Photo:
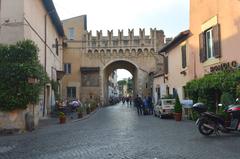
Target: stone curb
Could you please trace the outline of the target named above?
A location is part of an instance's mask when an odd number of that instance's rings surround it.
[[[92,112],[90,114],[86,115],[82,118],[77,119],[73,120],[70,121],[72,122],[76,122],[88,119],[90,117],[95,114],[97,113],[95,112],[97,112],[102,108],[98,108],[96,109]]]

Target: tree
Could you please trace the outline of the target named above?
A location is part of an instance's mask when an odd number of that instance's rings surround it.
[[[193,80],[187,83],[186,86],[186,90],[189,97],[190,98],[195,102],[203,102],[207,105],[209,110],[212,111],[216,111],[217,106],[221,99],[220,98],[224,91],[225,92],[231,94],[234,98],[237,94],[237,85],[239,84],[240,78],[240,70],[225,70],[227,71],[222,71],[215,73],[209,74],[199,79]]]
[[[33,41],[29,40],[19,41],[16,45],[0,45],[0,111],[11,111],[17,109],[26,109],[29,103],[34,103],[38,102],[40,93],[43,87],[48,80],[48,77],[38,59],[38,53],[39,49]],[[29,79],[36,79],[35,83],[29,82]]]

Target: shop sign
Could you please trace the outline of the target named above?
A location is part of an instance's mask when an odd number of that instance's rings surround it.
[[[210,67],[210,72],[213,73],[211,72],[216,72],[225,70],[234,69],[238,67],[238,65],[236,61],[232,61],[232,62],[221,63],[221,64],[214,66]]]

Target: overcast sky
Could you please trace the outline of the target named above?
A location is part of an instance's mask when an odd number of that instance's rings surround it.
[[[174,37],[180,32],[189,28],[189,0],[53,0],[54,3],[61,20],[66,19],[77,16],[87,14],[87,21],[88,31],[92,30],[94,36],[96,34],[96,30],[103,30],[103,35],[107,35],[107,30],[113,30],[115,36],[117,37],[118,29],[124,29],[124,35],[127,36],[128,29],[134,29],[136,36],[139,32],[139,28],[145,28],[146,35],[149,35],[150,28],[155,28],[159,30],[163,30],[166,37]]]

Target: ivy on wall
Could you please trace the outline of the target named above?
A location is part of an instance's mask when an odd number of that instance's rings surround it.
[[[25,109],[29,103],[36,103],[39,99],[39,95],[41,92],[45,83],[49,81],[48,77],[38,59],[38,53],[39,49],[33,41],[29,40],[23,40],[25,41],[20,41],[15,44],[17,45],[0,45],[0,111],[11,111],[17,109]],[[29,82],[29,78],[36,79],[36,83]]]
[[[186,86],[186,90],[189,97],[190,98],[195,102],[202,102],[207,104],[210,110],[214,111],[216,107],[217,103],[221,102],[220,101],[220,98],[223,92],[226,92],[230,94],[234,97],[238,96],[237,95],[237,86],[239,85],[240,81],[240,70],[226,70],[228,71],[223,71],[206,75],[203,77],[199,79],[193,80],[187,83]]]

